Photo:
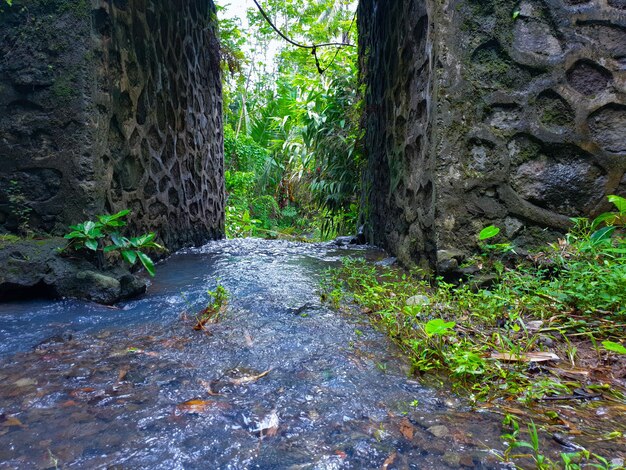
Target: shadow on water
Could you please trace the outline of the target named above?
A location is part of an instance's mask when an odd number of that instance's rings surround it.
[[[500,468],[490,448],[501,448],[499,419],[485,413],[472,413],[448,393],[427,388],[408,377],[408,366],[396,349],[359,314],[336,313],[321,303],[317,289],[321,273],[345,255],[380,259],[383,253],[372,250],[342,250],[332,246],[246,239],[217,242],[176,254],[160,266],[147,296],[112,309],[75,301],[14,303],[0,306],[0,414],[0,468],[88,467],[153,468],[294,468],[336,469],[345,468]],[[224,318],[207,333],[192,331],[193,322],[180,317],[201,310],[219,279],[231,296]]]

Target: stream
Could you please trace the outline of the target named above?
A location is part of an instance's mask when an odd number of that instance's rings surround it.
[[[318,289],[322,274],[344,256],[363,256],[375,263],[386,255],[374,249],[348,249],[329,244],[309,244],[251,239],[219,241],[175,254],[157,267],[157,273],[145,297],[110,308],[78,301],[29,301],[0,305],[0,468],[307,469],[503,468],[490,449],[502,449],[500,416],[474,412],[443,388],[427,388],[409,375],[409,365],[397,349],[358,312],[335,312],[320,301]],[[221,322],[209,326],[209,332],[193,331],[193,316],[205,306],[218,281],[227,289],[230,298]]]

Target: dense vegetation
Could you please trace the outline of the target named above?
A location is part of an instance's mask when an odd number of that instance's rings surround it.
[[[226,188],[228,198],[226,220],[227,236],[303,236],[310,238],[327,237],[355,229],[360,178],[359,127],[360,105],[357,70],[355,3],[347,0],[308,2],[303,10],[300,3],[272,0],[263,3],[272,22],[289,38],[303,45],[311,46],[331,42],[347,45],[309,48],[297,47],[284,41],[276,43],[277,34],[258,10],[248,10],[248,29],[243,29],[241,20],[221,19],[220,24],[225,85],[224,94]],[[275,48],[275,54],[267,54]]]
[[[466,264],[474,274],[465,282],[453,284],[422,271],[376,266],[358,259],[345,259],[341,267],[333,270],[323,286],[323,297],[339,307],[355,301],[411,358],[415,374],[451,378],[454,387],[480,407],[505,414],[505,423],[514,429],[503,438],[511,445],[503,459],[525,458],[533,461],[521,467],[555,468],[621,468],[596,455],[580,451],[562,455],[559,465],[543,455],[539,446],[535,421],[551,433],[569,431],[599,442],[624,439],[624,429],[599,426],[593,416],[600,403],[606,416],[621,415],[626,392],[619,375],[625,364],[626,349],[621,343],[626,320],[626,198],[608,196],[616,210],[601,215],[592,221],[583,218],[575,220],[574,228],[563,238],[541,250],[521,256],[515,252],[517,248],[500,238],[498,227],[487,227],[477,236],[484,250]],[[517,420],[529,420],[527,441],[523,440]],[[603,399],[599,402],[584,404],[592,398]]]

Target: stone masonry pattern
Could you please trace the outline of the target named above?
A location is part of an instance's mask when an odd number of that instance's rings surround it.
[[[131,209],[131,232],[156,231],[170,250],[224,235],[223,154],[220,68],[214,4],[209,0],[172,1],[140,0],[22,0],[0,15],[0,110],[0,226],[15,231],[20,222],[15,200],[31,209],[27,215],[30,229],[63,234],[69,223],[77,223],[96,214]]]
[[[403,0],[396,2],[362,0],[359,9],[362,64],[369,64],[362,77],[366,87],[366,146],[369,163],[365,197],[370,239],[391,249],[403,262],[436,264],[438,258],[463,255],[476,248],[476,235],[485,225],[496,224],[516,244],[526,246],[553,238],[568,227],[571,217],[593,216],[611,208],[605,195],[626,193],[626,3],[620,0],[457,0],[447,1]]]

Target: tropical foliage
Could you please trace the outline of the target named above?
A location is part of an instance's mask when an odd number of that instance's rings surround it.
[[[68,248],[75,250],[87,249],[95,255],[95,261],[102,270],[104,266],[106,254],[118,253],[124,261],[133,266],[139,260],[149,274],[154,277],[155,272],[154,261],[144,252],[148,250],[163,250],[164,248],[153,240],[157,237],[153,232],[136,237],[126,238],[119,233],[126,225],[124,218],[130,214],[130,210],[123,210],[112,215],[98,215],[95,221],[89,220],[70,227],[71,231],[64,237],[69,240]]]
[[[277,34],[257,10],[248,10],[248,29],[243,31],[242,22],[231,19],[220,20],[224,72],[226,189],[228,194],[227,231],[229,236],[273,236],[303,234],[311,236],[329,235],[355,229],[360,178],[359,129],[360,104],[356,62],[356,26],[354,22],[355,2],[326,0],[307,3],[303,12],[301,2],[263,1],[264,7],[279,29],[298,43],[309,45],[331,42],[350,44],[344,47],[319,47],[314,51],[277,41]],[[275,50],[274,56],[266,56],[266,50]]]

